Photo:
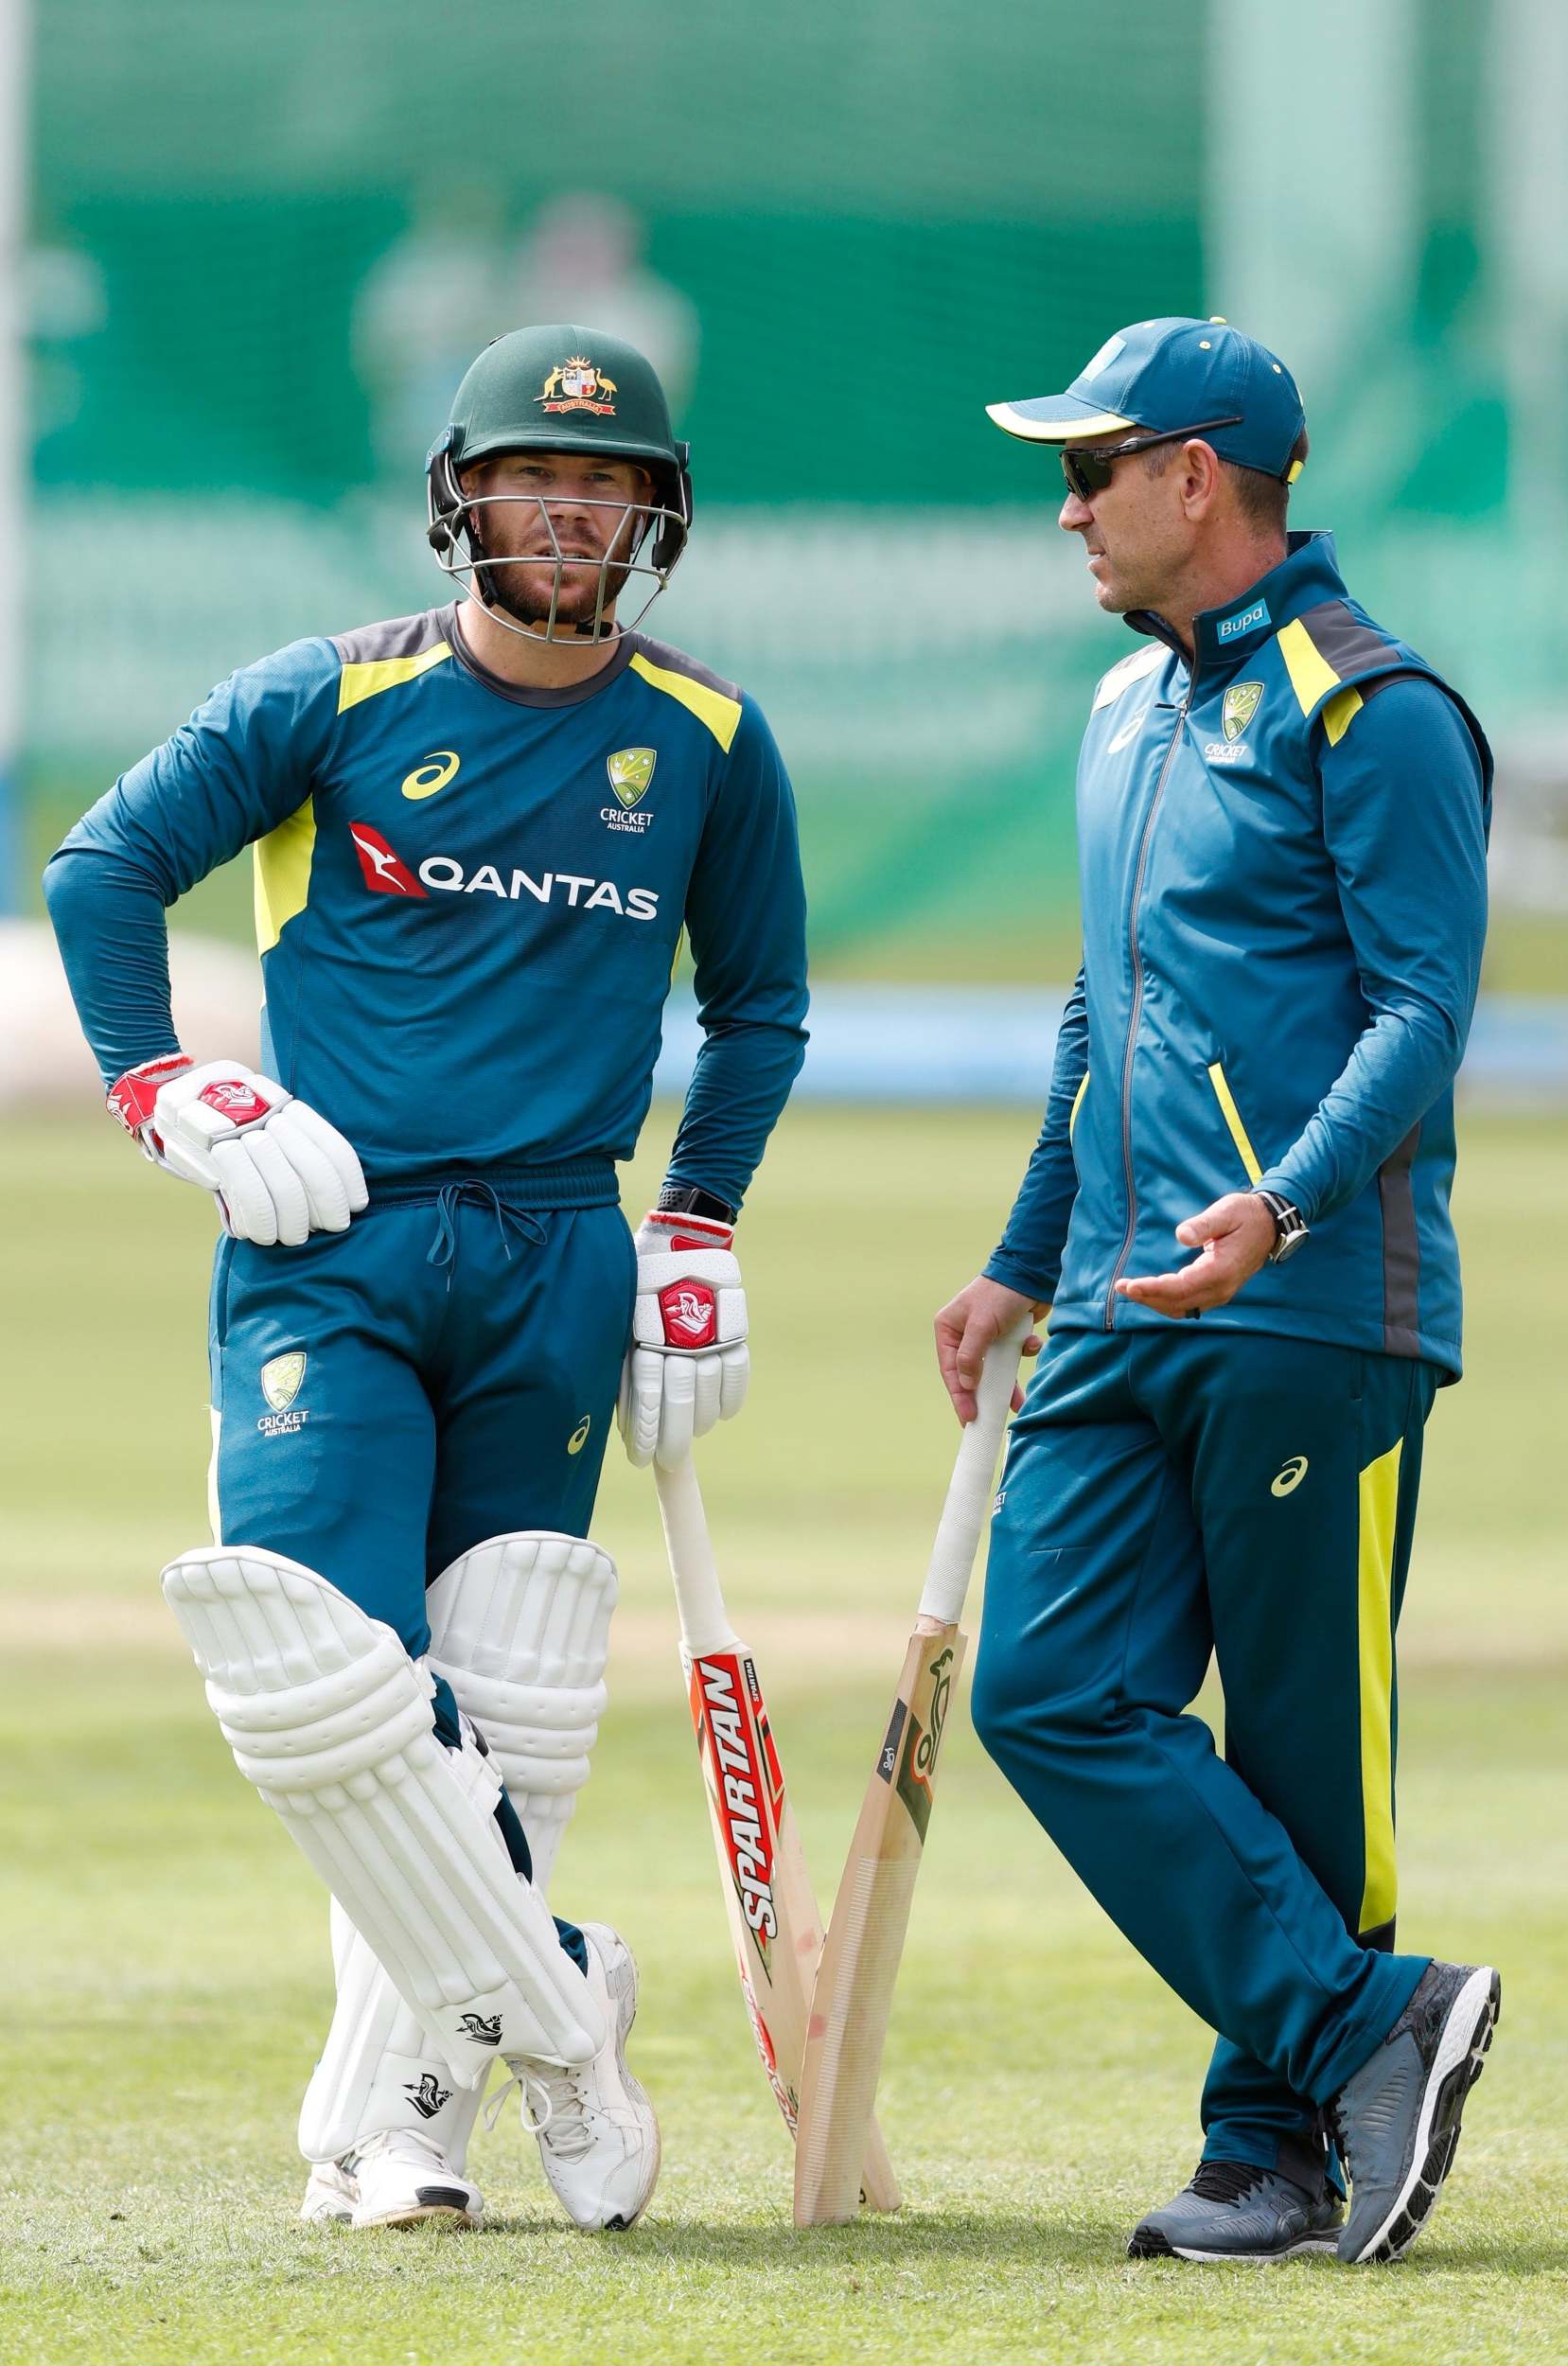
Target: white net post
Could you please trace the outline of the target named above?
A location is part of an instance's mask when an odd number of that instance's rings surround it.
[[[29,106],[27,95],[28,0],[0,0],[0,914],[17,912],[23,900],[20,798],[24,609],[22,574],[28,444],[24,301]]]

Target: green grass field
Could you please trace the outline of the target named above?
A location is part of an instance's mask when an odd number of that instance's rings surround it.
[[[1559,2359],[1568,2353],[1568,1857],[1563,1805],[1562,1379],[1568,1281],[1557,1239],[1568,1189],[1568,1124],[1477,1122],[1468,1128],[1457,1203],[1470,1267],[1470,1379],[1438,1402],[1403,1643],[1401,1933],[1408,1943],[1502,1964],[1506,2014],[1443,2209],[1405,2264],[1352,2275],[1320,2260],[1264,2272],[1129,2264],[1120,2246],[1131,2219],[1190,2173],[1206,2036],[1106,1925],[955,1720],[887,2057],[881,2116],[908,2197],[899,2218],[803,2236],[790,2226],[787,2145],[754,2058],[732,1972],[676,1660],[675,1627],[649,1484],[611,1451],[597,1527],[624,1572],[609,1718],[555,1889],[561,1907],[616,1920],[638,1949],[645,1985],[634,2057],[664,2122],[665,2173],[648,2218],[627,2237],[585,2239],[559,2221],[515,2119],[475,2146],[492,2216],[479,2234],[361,2237],[300,2230],[292,2119],[328,2007],[325,1916],[311,1874],[231,1766],[154,1582],[161,1561],[203,1536],[205,1202],[141,1166],[100,1119],[12,1121],[0,1139],[0,1223],[11,1381],[0,1446],[8,1542],[0,1595],[7,1672],[0,1894],[9,2027],[0,2342],[8,2366],[197,2359],[203,2366],[426,2366],[570,2356],[619,2360],[1237,2361]],[[744,1227],[757,1368],[751,1404],[702,1457],[721,1563],[759,1657],[819,1885],[830,1894],[886,1709],[953,1441],[927,1353],[927,1315],[988,1247],[1032,1133],[1027,1114],[801,1112],[786,1119]],[[626,1197],[645,1193],[664,1140],[657,1123]]]

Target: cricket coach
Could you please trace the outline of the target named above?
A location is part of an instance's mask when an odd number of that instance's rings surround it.
[[[1083,539],[1099,601],[1143,639],[1100,683],[1082,749],[1077,793],[1084,958],[1064,1018],[1042,1132],[995,1255],[937,1319],[939,1362],[965,1418],[985,1347],[1028,1304],[1050,1309],[1049,1336],[1013,1431],[992,1548],[973,1713],[985,1746],[1100,1901],[1158,1973],[1219,2033],[1203,2098],[1204,2156],[1190,2184],[1134,2231],[1131,2253],[1230,2260],[1333,2249],[1346,2263],[1401,2256],[1436,2200],[1499,2008],[1497,1973],[1394,1951],[1394,1635],[1410,1553],[1427,1412],[1460,1368],[1460,1283],[1448,1204],[1454,1161],[1453,1086],[1472,1014],[1483,944],[1491,757],[1475,717],[1428,664],[1348,597],[1328,535],[1286,532],[1287,491],[1308,450],[1302,402],[1283,363],[1224,322],[1162,318],[1113,335],[1064,395],[991,406],[1005,432],[1059,448],[1067,491],[1058,522]],[[1225,1755],[1188,1709],[1214,1652],[1225,1693]]]

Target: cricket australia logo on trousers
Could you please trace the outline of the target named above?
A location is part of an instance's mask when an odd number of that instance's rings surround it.
[[[263,1436],[273,1437],[295,1434],[308,1419],[308,1410],[296,1407],[294,1402],[304,1382],[308,1360],[307,1352],[301,1349],[280,1353],[263,1364],[258,1374],[263,1397],[273,1411],[259,1418],[256,1427]]]

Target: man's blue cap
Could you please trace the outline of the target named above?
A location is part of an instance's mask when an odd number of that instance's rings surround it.
[[[1223,321],[1168,317],[1134,324],[1109,338],[1064,394],[987,405],[988,415],[1008,433],[1034,442],[1106,444],[1131,433],[1198,433],[1221,458],[1289,481],[1293,448],[1306,421],[1294,377],[1273,352]]]

